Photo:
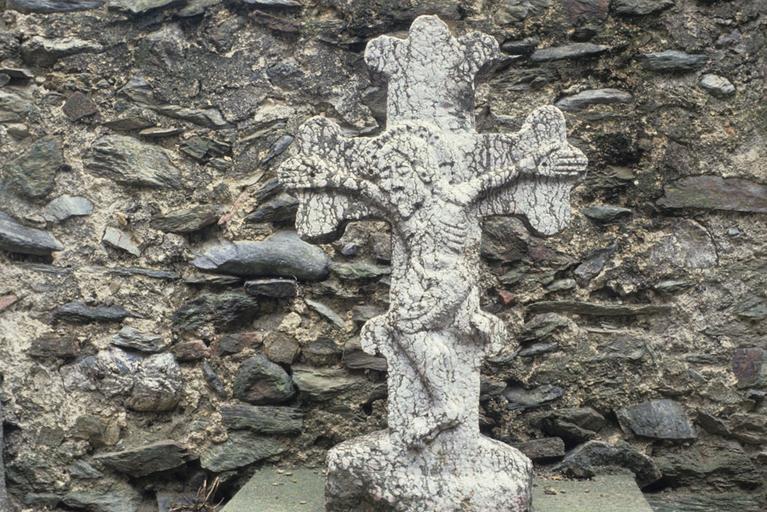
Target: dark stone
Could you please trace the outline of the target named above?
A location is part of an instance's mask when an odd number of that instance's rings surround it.
[[[763,213],[767,213],[767,186],[743,179],[737,178],[722,178],[718,176],[693,176],[680,179],[663,187],[665,194],[658,202],[660,206],[671,209],[686,208]]]
[[[690,288],[695,285],[689,281],[677,280],[664,280],[654,285],[653,289],[663,294],[671,294],[676,293]]]
[[[78,339],[71,337],[47,336],[43,336],[32,341],[28,353],[31,356],[47,358],[49,357],[65,359],[73,359],[80,355],[80,345]]]
[[[554,460],[561,459],[565,454],[565,445],[562,439],[555,437],[547,437],[549,438],[535,439],[514,445],[528,457],[535,462],[550,462]]]
[[[734,350],[732,357],[732,370],[738,380],[738,387],[745,388],[756,386],[761,386],[767,384],[767,351],[760,348],[751,347],[753,348],[738,348]]]
[[[388,371],[388,365],[385,358],[368,354],[362,350],[359,340],[359,338],[353,338],[345,344],[342,358],[344,365],[348,368],[354,370],[373,370],[383,372]]]
[[[209,357],[210,352],[206,344],[202,340],[196,339],[197,340],[181,341],[172,346],[171,352],[179,362],[186,362],[197,361]]]
[[[63,195],[54,199],[47,204],[42,213],[44,218],[50,222],[61,222],[75,216],[85,216],[90,215],[93,211],[93,205],[91,201],[84,197],[67,195]]]
[[[127,131],[140,130],[154,126],[154,122],[147,119],[142,115],[136,114],[127,114],[119,118],[101,123],[108,128],[117,131]]]
[[[261,165],[265,165],[267,164],[280,155],[285,152],[292,143],[295,137],[286,134],[280,137],[270,148],[268,153],[261,162]]]
[[[713,444],[704,444],[700,441],[689,447],[680,447],[663,455],[655,457],[655,461],[662,472],[664,482],[674,487],[683,486],[712,486],[720,490],[734,490],[740,488],[756,488],[765,482],[759,469],[753,463],[748,455],[737,442],[721,442]]]
[[[151,108],[156,112],[169,117],[186,121],[208,128],[215,129],[225,128],[229,125],[217,108],[212,108],[202,109],[183,107],[175,105],[152,105]]]
[[[281,193],[259,205],[257,209],[245,217],[245,221],[251,223],[263,223],[267,222],[274,223],[290,223],[294,222],[298,207],[298,200],[294,197],[286,193]]]
[[[259,313],[258,301],[246,294],[235,292],[226,292],[219,294],[205,293],[183,304],[173,315],[172,320],[174,328],[181,331],[194,331],[210,323],[223,330],[230,330],[250,323]]]
[[[562,301],[543,301],[530,304],[528,308],[530,312],[536,313],[549,312],[567,312],[581,315],[598,316],[635,316],[661,314],[667,314],[671,312],[671,307],[667,305],[653,304],[628,304],[616,305],[564,300]]]
[[[68,507],[85,510],[89,512],[137,512],[139,506],[141,502],[141,495],[126,483],[121,485],[113,485],[109,491],[76,491],[70,492],[61,498],[61,502]]]
[[[147,334],[129,326],[123,326],[119,332],[112,337],[111,343],[116,346],[147,353],[156,353],[161,352],[167,348],[170,344],[163,336],[152,334]]]
[[[705,65],[708,59],[706,55],[700,54],[688,54],[684,52],[673,50],[665,50],[667,51],[643,54],[642,64],[647,69],[652,71],[663,72],[667,71],[674,72],[687,72],[699,69]]]
[[[536,408],[554,401],[561,399],[564,394],[564,390],[559,387],[546,384],[531,389],[527,389],[518,385],[514,385],[507,387],[503,394],[508,401],[508,409],[513,410],[526,410]]]
[[[65,165],[61,144],[53,137],[45,137],[34,142],[25,153],[5,166],[6,179],[11,188],[23,196],[30,198],[41,198],[47,196],[54,189],[56,172]]]
[[[312,281],[325,279],[329,272],[329,258],[320,248],[302,241],[293,231],[284,231],[276,233],[265,240],[257,242],[227,242],[214,247],[192,261],[192,265],[201,270],[247,277],[284,277]]]
[[[729,428],[732,437],[743,443],[758,446],[763,445],[767,439],[767,415],[761,413],[736,413],[729,417]]]
[[[127,474],[133,477],[141,477],[179,467],[196,458],[186,447],[174,441],[165,440],[135,448],[95,455],[93,459],[116,471]]]
[[[175,280],[179,279],[179,275],[175,272],[138,267],[113,267],[106,269],[106,273],[126,277],[139,276],[163,280]]]
[[[224,425],[230,430],[251,430],[257,433],[272,435],[295,435],[300,434],[303,428],[303,414],[299,409],[291,407],[263,406],[257,406],[244,404],[233,403],[222,405],[220,409]]]
[[[642,16],[654,13],[668,9],[674,5],[674,0],[612,0],[612,11],[620,15],[629,16]]]
[[[105,3],[105,0],[6,0],[6,8],[25,13],[50,13],[79,11],[93,9],[100,7]]]
[[[120,306],[91,306],[87,305],[82,302],[77,301],[65,304],[57,308],[53,314],[55,320],[73,323],[108,322],[120,322],[128,317],[135,316]]]
[[[262,355],[258,354],[244,361],[237,372],[233,385],[234,395],[237,399],[253,404],[263,405],[268,404],[279,404],[289,400],[296,394],[292,378],[278,365],[270,361]]]
[[[232,149],[231,145],[217,141],[207,137],[194,136],[184,140],[179,149],[184,153],[196,160],[203,163],[215,158],[230,154]]]
[[[216,275],[210,274],[194,273],[185,275],[183,281],[185,284],[194,285],[223,286],[235,286],[240,284],[242,280],[235,276]]]
[[[546,341],[552,339],[553,335],[565,329],[572,323],[568,318],[555,313],[545,313],[533,316],[529,321],[525,323],[518,338],[521,343],[528,343],[534,341]]]
[[[518,357],[533,357],[547,353],[554,352],[559,349],[559,344],[555,342],[544,342],[540,343],[534,343],[518,351]]]
[[[7,76],[10,82],[11,80],[28,81],[34,78],[34,74],[29,70],[25,68],[19,68],[3,66],[0,66],[0,73]]]
[[[599,441],[589,441],[568,453],[558,469],[568,475],[577,478],[591,478],[601,473],[608,472],[613,468],[620,468],[627,469],[634,473],[637,483],[641,487],[645,487],[659,480],[663,475],[652,459],[632,448],[628,443],[622,442],[612,445]]]
[[[143,143],[130,137],[121,135],[107,135],[99,138],[92,145],[86,155],[84,163],[87,171],[97,176],[109,179],[121,184],[154,188],[179,188],[181,175],[174,165],[167,151],[159,147]]]
[[[215,473],[219,473],[244,467],[254,463],[283,453],[287,448],[278,441],[267,437],[263,437],[246,430],[230,432],[227,440],[223,444],[212,445],[201,454],[200,461],[203,468]]]
[[[341,358],[342,354],[342,350],[336,345],[335,341],[329,338],[320,338],[310,343],[303,348],[302,353],[306,362],[314,366],[324,366],[336,364]]]
[[[501,46],[501,50],[511,55],[528,56],[532,54],[536,49],[540,41],[536,38],[531,37],[520,40],[505,41]]]
[[[631,209],[627,208],[610,205],[596,205],[582,209],[582,213],[592,220],[601,223],[611,223],[631,216],[633,212]]]
[[[339,329],[343,330],[345,327],[345,322],[332,308],[318,301],[308,299],[304,299],[306,304],[323,318],[333,324]]]
[[[208,361],[204,361],[202,367],[203,375],[210,388],[221,398],[226,398],[228,394],[224,383],[212,365]]]
[[[648,256],[651,264],[661,268],[672,268],[679,267],[697,269],[715,267],[718,263],[718,252],[710,233],[704,226],[692,220],[686,219],[679,219],[671,225],[669,234],[660,238],[650,248]]]
[[[153,228],[166,232],[181,233],[190,233],[207,227],[216,223],[221,215],[221,207],[217,205],[202,205],[176,210],[153,217],[150,224]]]
[[[610,0],[564,0],[563,3],[569,20],[574,24],[580,24],[590,22],[596,22],[604,20],[607,16],[610,4]]]
[[[293,364],[300,351],[300,346],[293,338],[286,334],[279,332],[271,332],[266,337],[264,341],[265,349],[265,353],[271,361],[282,364]]]
[[[247,281],[244,285],[245,291],[251,295],[256,296],[262,296],[274,298],[291,298],[298,295],[298,287],[297,282],[291,279],[285,279],[273,278],[271,279],[262,279]]]
[[[4,213],[0,211],[0,249],[14,253],[44,256],[50,256],[52,252],[65,249],[49,232],[21,225],[12,218]]]
[[[644,402],[640,404],[620,409],[616,411],[617,416],[622,427],[638,436],[646,437],[654,439],[675,440],[691,440],[697,438],[697,434],[686,413],[680,404],[674,401],[665,399]]]
[[[302,3],[297,0],[238,0],[241,2],[250,5],[264,6],[267,7],[273,6],[278,7],[301,7]]]
[[[79,460],[68,466],[67,470],[72,478],[83,480],[96,480],[104,477],[103,473],[95,468],[89,463],[83,460]]]
[[[535,62],[544,62],[568,59],[574,59],[597,56],[602,54],[611,49],[609,46],[601,45],[585,42],[568,44],[563,46],[538,49],[531,55],[531,60]]]
[[[73,55],[84,53],[91,53],[103,51],[103,48],[100,44],[75,38],[48,39],[40,36],[34,36],[22,42],[21,49],[21,54],[24,62],[35,66],[44,67],[49,67],[56,63],[59,59]]]
[[[753,295],[749,295],[735,307],[734,311],[737,317],[743,319],[751,321],[760,321],[767,318],[767,301],[763,298]]]
[[[561,438],[570,446],[576,445],[590,440],[596,438],[598,433],[606,424],[606,420],[600,413],[589,407],[583,407],[581,408],[573,408],[557,409],[542,419],[541,424],[541,428],[546,434]]]
[[[573,272],[577,281],[581,286],[585,286],[595,277],[600,274],[616,250],[615,246],[605,248],[596,250],[591,253]]]
[[[88,96],[80,92],[76,92],[70,95],[63,106],[63,111],[68,118],[73,121],[76,121],[85,117],[94,115],[98,113],[98,109],[97,107]]]
[[[695,492],[664,492],[646,494],[645,497],[655,512],[712,512],[733,510],[739,512],[764,512],[764,506],[757,496],[751,496],[743,492],[731,493],[713,492],[709,493]]]
[[[633,100],[633,96],[629,93],[621,90],[608,88],[604,89],[586,90],[571,96],[565,97],[556,102],[556,106],[565,111],[578,111],[594,105],[608,105],[629,103]]]

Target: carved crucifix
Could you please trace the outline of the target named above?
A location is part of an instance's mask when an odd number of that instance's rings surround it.
[[[402,512],[494,511],[525,512],[529,509],[532,475],[530,460],[512,447],[480,435],[478,421],[481,362],[508,343],[503,322],[480,309],[479,250],[483,216],[513,215],[522,217],[537,234],[553,234],[569,223],[569,193],[587,163],[583,153],[567,143],[564,116],[555,106],[537,108],[527,118],[519,132],[512,134],[476,134],[474,119],[474,80],[479,70],[500,56],[496,39],[478,32],[456,38],[437,16],[421,16],[412,23],[407,40],[383,36],[369,42],[364,56],[368,65],[388,79],[387,129],[376,137],[346,138],[336,124],[322,117],[309,120],[299,130],[296,153],[279,168],[280,181],[301,200],[296,223],[300,235],[313,242],[328,242],[339,237],[350,220],[386,219],[392,230],[392,273],[389,311],[365,324],[360,337],[364,351],[382,354],[388,360],[388,430],[339,444],[328,455],[327,508],[329,512],[395,511]]]

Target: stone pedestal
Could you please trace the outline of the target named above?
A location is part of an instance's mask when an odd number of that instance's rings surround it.
[[[533,493],[533,512],[653,512],[637,486],[632,476],[623,474],[598,476],[592,480],[578,481],[536,478],[531,489]],[[324,494],[325,478],[323,469],[294,468],[281,470],[271,467],[267,467],[258,471],[236,496],[220,512],[322,512],[326,511]],[[430,508],[430,512],[439,512],[452,509]],[[354,512],[364,512],[370,509],[360,508]],[[488,508],[487,512],[504,509]],[[494,480],[491,474],[489,479]]]

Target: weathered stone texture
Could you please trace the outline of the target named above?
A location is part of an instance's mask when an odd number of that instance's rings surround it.
[[[195,457],[224,444],[223,455],[205,458],[223,474],[233,465],[248,473],[265,453],[274,461],[320,464],[336,444],[386,427],[386,375],[393,362],[361,351],[360,330],[363,323],[387,311],[397,255],[387,223],[351,221],[338,242],[307,246],[293,234],[299,199],[279,184],[276,170],[301,144],[300,124],[317,115],[340,125],[340,138],[379,138],[389,119],[384,85],[364,66],[364,46],[380,35],[399,36],[421,14],[439,14],[459,37],[479,29],[498,41],[504,58],[477,81],[474,113],[479,134],[516,133],[534,106],[561,105],[570,141],[589,157],[589,171],[573,191],[571,227],[545,239],[508,216],[483,220],[478,302],[518,339],[485,364],[479,416],[482,434],[516,447],[554,436],[576,453],[585,443],[606,442],[615,449],[591,449],[583,464],[600,457],[639,473],[643,483],[658,475],[643,459],[618,447],[621,439],[664,472],[649,488],[661,511],[764,510],[765,425],[767,200],[766,3],[762,0],[703,0],[303,1],[299,7],[247,1],[110,2],[103,0],[0,0],[0,368],[5,426],[5,470],[10,498],[32,509],[67,508],[130,512],[158,509],[155,495],[198,488],[199,461],[137,479],[101,466],[94,472],[79,464],[100,453],[122,452],[162,440],[177,440]],[[269,359],[294,388],[280,404],[252,405],[301,411],[301,433],[285,435],[226,428],[223,404],[233,404],[239,367],[256,354]],[[694,441],[659,439],[621,429],[616,412],[658,399],[681,405],[698,436]],[[225,441],[233,431],[283,443],[259,448],[239,462],[231,458],[241,444]],[[107,226],[130,234],[139,256],[101,243]],[[569,411],[587,408],[606,418],[600,429]],[[322,316],[311,304],[324,304],[341,322]],[[460,287],[442,289],[438,297],[456,298]],[[53,150],[29,157],[38,142]],[[292,235],[273,244],[273,233],[288,231]],[[554,441],[537,453],[559,453]],[[553,455],[536,464],[560,463]]]

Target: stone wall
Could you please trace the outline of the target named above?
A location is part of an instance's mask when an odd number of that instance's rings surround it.
[[[351,224],[341,241],[317,248],[299,241],[291,231],[296,203],[276,186],[274,169],[290,150],[294,129],[311,115],[328,115],[355,134],[375,133],[384,125],[384,92],[361,60],[366,41],[380,34],[402,32],[418,14],[437,13],[458,31],[478,29],[497,36],[506,54],[478,89],[477,120],[481,131],[515,130],[533,107],[554,103],[567,113],[571,141],[589,156],[589,173],[576,190],[572,226],[556,237],[536,239],[518,221],[492,220],[484,226],[485,308],[504,319],[519,340],[487,364],[480,416],[485,433],[524,449],[543,470],[588,477],[604,465],[630,468],[661,511],[682,500],[690,510],[711,510],[714,502],[748,511],[764,506],[767,454],[767,101],[767,3],[763,0],[135,0],[4,0],[0,0],[0,360],[8,491],[31,511],[52,507],[112,512],[161,509],[218,475],[226,498],[260,463],[320,463],[329,446],[385,426],[385,360],[361,353],[357,337],[361,323],[386,308],[389,250],[385,224]]]

